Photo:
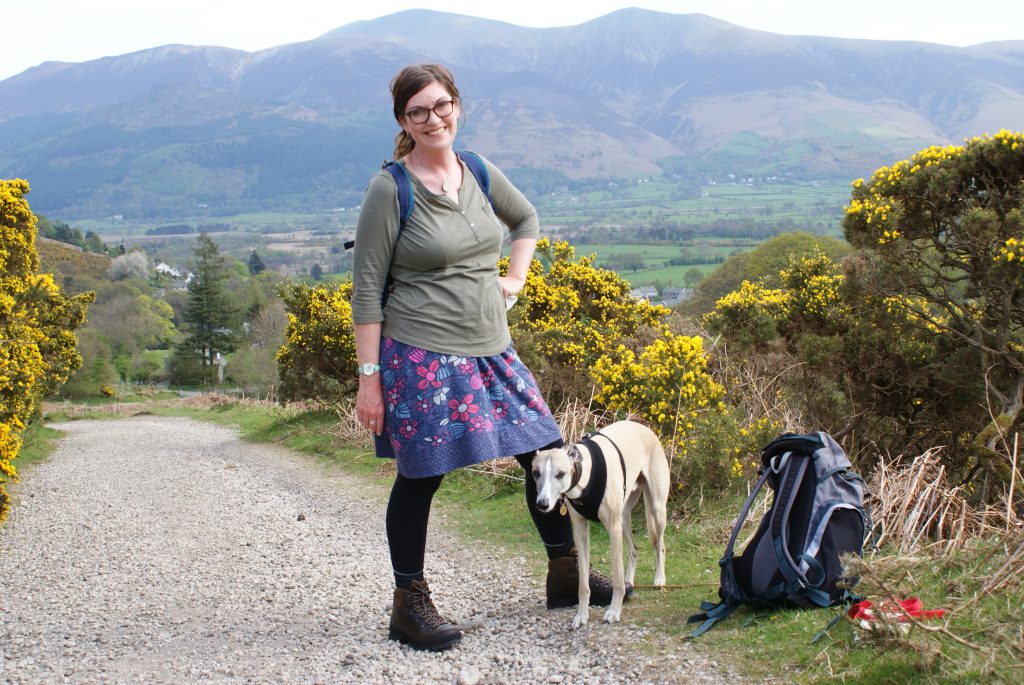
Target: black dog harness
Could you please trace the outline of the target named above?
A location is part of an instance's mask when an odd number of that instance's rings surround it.
[[[599,521],[598,511],[604,496],[607,480],[607,463],[602,448],[592,439],[599,435],[607,439],[615,449],[618,454],[623,476],[624,496],[626,488],[626,469],[622,452],[612,440],[598,431],[582,437],[580,441],[590,452],[592,461],[590,478],[587,485],[579,497],[574,499],[569,499],[570,503],[579,514],[592,521]],[[571,450],[574,463],[573,481],[569,489],[575,487],[581,476],[580,462],[581,458],[574,446]]]

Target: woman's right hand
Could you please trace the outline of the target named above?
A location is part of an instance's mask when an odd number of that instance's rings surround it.
[[[384,402],[380,372],[367,376],[360,376],[357,396],[356,411],[357,421],[371,432],[378,436],[382,434],[384,418]]]

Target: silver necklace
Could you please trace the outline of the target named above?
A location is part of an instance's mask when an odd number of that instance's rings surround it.
[[[422,168],[439,180],[441,181],[441,189],[443,193],[447,194],[450,189],[448,183],[450,175],[442,177],[442,176],[429,167],[424,163],[422,166]]]

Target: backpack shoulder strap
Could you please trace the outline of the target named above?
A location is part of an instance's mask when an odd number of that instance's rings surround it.
[[[794,453],[782,472],[771,517],[770,531],[774,553],[779,569],[786,581],[785,592],[790,594],[803,596],[818,606],[828,606],[832,603],[829,595],[818,588],[825,578],[825,571],[817,560],[806,554],[799,555],[798,559],[808,564],[809,570],[814,569],[817,580],[811,581],[790,554],[788,537],[789,525],[789,517],[802,479],[808,468],[812,468],[813,456]]]
[[[490,177],[482,158],[474,152],[467,150],[455,151],[459,159],[464,162],[485,194],[489,202],[493,208],[494,203],[491,194]]]
[[[412,186],[411,181],[404,167],[396,161],[391,161],[384,164],[383,169],[389,172],[396,184],[399,209],[399,231],[403,230],[413,209],[414,201]]]
[[[766,468],[747,498],[736,520],[724,553],[719,562],[721,569],[721,581],[720,594],[723,600],[719,603],[701,602],[701,612],[688,617],[688,623],[704,622],[689,637],[694,638],[709,630],[714,624],[733,613],[745,598],[736,578],[733,563],[735,544],[757,496],[772,473],[771,469]]]
[[[395,241],[397,246],[398,238],[405,227],[414,205],[412,183],[404,166],[395,161],[385,162],[382,168],[392,176],[397,186],[397,197],[399,208],[399,226]],[[391,288],[391,276],[389,272],[386,278],[381,299],[381,307],[385,307]]]
[[[757,496],[772,473],[771,469],[765,469],[758,481],[749,494],[736,520],[722,559],[719,564],[723,566],[726,561],[731,561],[734,555],[735,544]]]
[[[382,169],[388,172],[396,183],[399,208],[399,235],[404,228],[413,209],[414,199],[411,181],[404,167],[395,161],[391,161],[382,163]],[[354,239],[343,243],[344,250],[353,249],[355,243]]]

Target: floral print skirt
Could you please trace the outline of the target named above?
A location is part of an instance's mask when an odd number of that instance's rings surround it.
[[[461,467],[504,456],[516,455],[544,447],[560,438],[560,431],[540,393],[532,374],[519,359],[511,343],[502,354],[486,357],[465,357],[437,353],[384,337],[381,342],[381,373],[385,405],[385,428],[381,436],[375,436],[376,455],[380,457],[396,458],[398,470],[404,477],[419,478],[440,475]]]

